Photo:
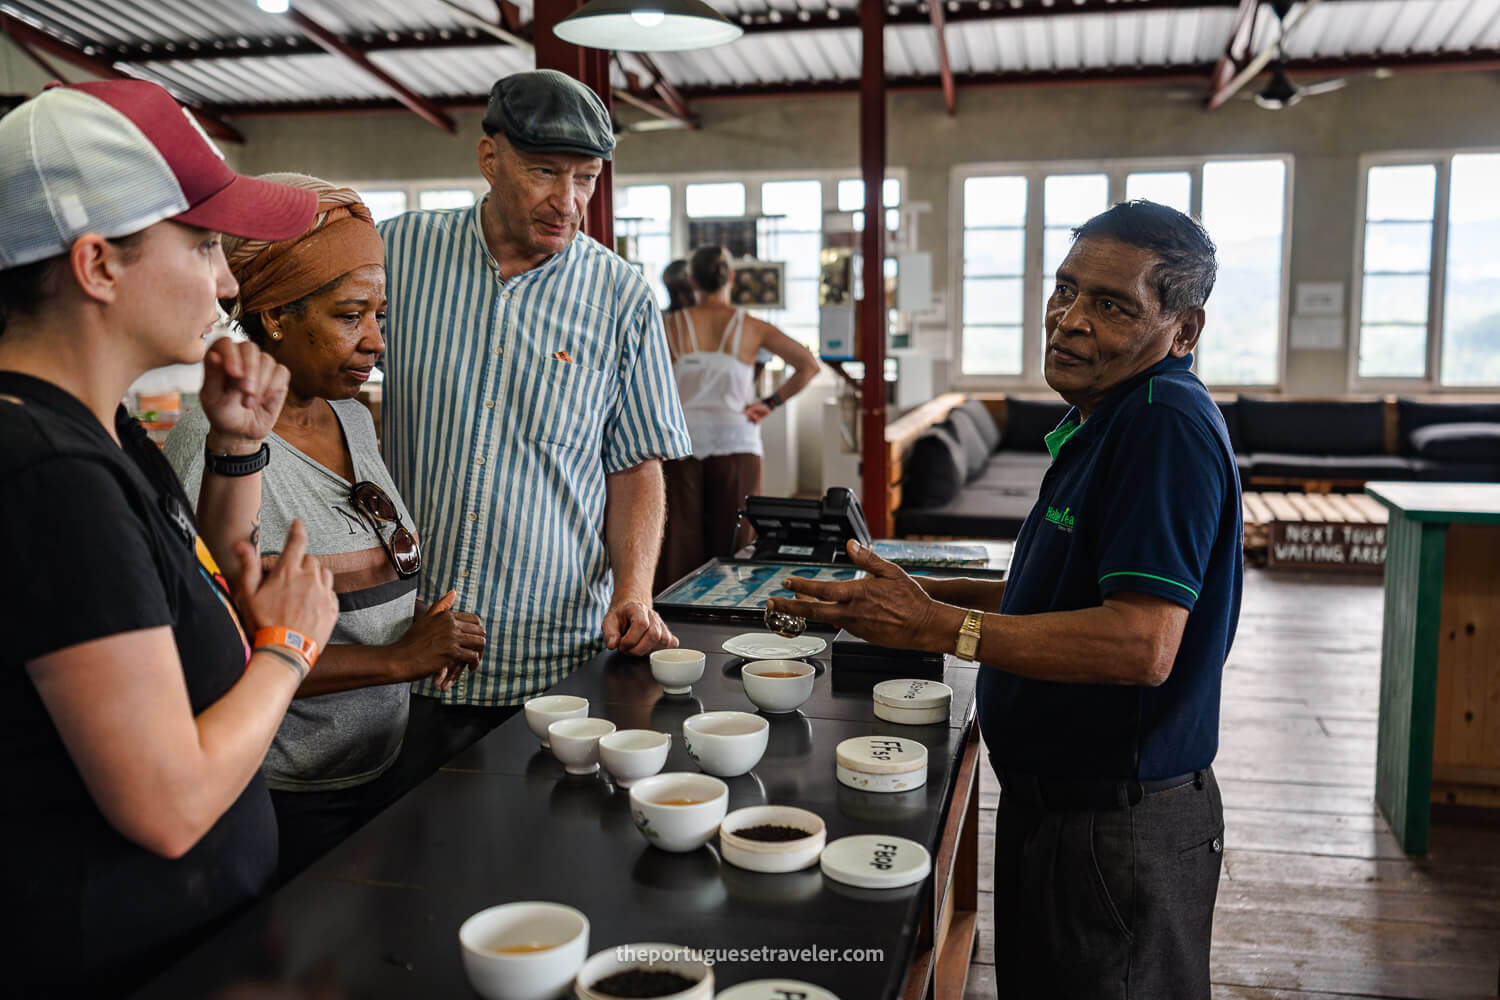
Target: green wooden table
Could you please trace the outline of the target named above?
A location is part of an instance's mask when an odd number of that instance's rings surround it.
[[[1389,509],[1377,754],[1376,800],[1403,849],[1412,854],[1427,853],[1431,801],[1500,808],[1500,485],[1397,482],[1371,482],[1365,489]]]

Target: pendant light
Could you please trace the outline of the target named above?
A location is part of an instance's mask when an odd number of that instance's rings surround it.
[[[554,26],[557,38],[581,47],[638,52],[674,51],[712,47],[734,41],[743,34],[743,29],[727,19],[702,0],[592,0]]]

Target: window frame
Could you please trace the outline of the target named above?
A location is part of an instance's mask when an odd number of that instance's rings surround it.
[[[1356,221],[1348,321],[1347,389],[1353,393],[1474,395],[1492,393],[1500,388],[1500,383],[1447,385],[1442,382],[1443,325],[1446,295],[1452,160],[1457,156],[1500,154],[1500,146],[1436,150],[1373,152],[1360,155],[1358,163]],[[1432,165],[1436,170],[1430,256],[1426,342],[1426,374],[1421,377],[1364,377],[1359,375],[1364,281],[1364,256],[1367,222],[1368,175],[1374,166]]]
[[[827,221],[830,215],[837,215],[837,189],[839,180],[862,179],[858,166],[845,168],[785,169],[746,171],[723,170],[668,172],[617,173],[612,180],[615,188],[644,185],[668,185],[672,193],[671,242],[673,258],[686,258],[692,250],[688,238],[690,218],[686,210],[686,187],[691,184],[706,183],[739,182],[745,186],[745,216],[754,217],[762,215],[762,184],[769,182],[800,181],[817,181],[822,185],[823,235],[828,234]],[[901,228],[896,239],[886,238],[887,257],[907,248],[914,237],[915,227],[908,169],[901,166],[888,166],[884,177],[898,179],[901,186]],[[751,309],[750,313],[760,319],[767,310]],[[816,339],[810,347],[817,354]]]
[[[953,386],[956,391],[984,391],[1007,390],[1050,392],[1042,372],[1042,317],[1029,307],[1022,315],[1022,372],[1018,375],[973,375],[962,372],[963,345],[964,181],[973,176],[1023,176],[1027,181],[1025,268],[1022,301],[1030,305],[1041,300],[1047,276],[1043,275],[1045,216],[1045,179],[1058,174],[1105,174],[1108,178],[1108,205],[1125,199],[1126,178],[1133,173],[1186,172],[1191,176],[1190,216],[1201,219],[1203,200],[1203,168],[1209,163],[1275,160],[1284,164],[1281,279],[1274,383],[1209,385],[1210,389],[1239,392],[1278,391],[1286,382],[1291,284],[1292,212],[1295,185],[1294,156],[1289,153],[1263,153],[1137,158],[959,163],[950,169],[949,196],[947,313],[949,318],[949,353],[953,366]],[[1206,331],[1212,335],[1213,317],[1211,299]]]
[[[378,180],[338,181],[333,183],[359,191],[402,191],[407,197],[407,212],[419,211],[420,194],[427,191],[467,189],[474,193],[476,205],[489,193],[489,185],[482,180],[471,176],[454,178],[426,178],[419,180]]]

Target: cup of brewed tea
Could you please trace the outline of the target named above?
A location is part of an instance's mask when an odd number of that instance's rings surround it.
[[[694,851],[714,838],[727,811],[729,787],[722,781],[709,775],[675,772],[644,778],[632,784],[629,789],[632,818],[637,828],[650,844],[663,850],[675,852]]]
[[[587,958],[590,926],[587,916],[570,906],[549,902],[515,902],[487,908],[468,918],[459,929],[463,965],[471,985],[485,1000],[551,1000],[564,995]]]
[[[742,667],[741,675],[747,697],[761,710],[768,713],[785,713],[793,711],[807,701],[813,691],[815,667],[801,660],[772,659],[749,662]]]

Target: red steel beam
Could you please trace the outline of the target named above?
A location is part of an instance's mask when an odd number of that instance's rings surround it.
[[[608,51],[575,46],[557,37],[553,29],[562,20],[581,6],[580,0],[536,0],[533,15],[533,36],[535,49],[536,69],[556,69],[573,77],[593,89],[612,116],[613,92],[609,74],[610,55]],[[586,234],[613,250],[613,181],[611,161],[605,161],[593,195],[586,209],[584,227]]]
[[[956,90],[946,42],[945,19],[943,11],[943,0],[929,0],[929,10],[934,31],[946,111],[951,116],[956,114]]]
[[[357,49],[295,7],[288,11],[287,16],[322,49],[352,63],[380,82],[400,103],[424,119],[451,134],[457,134],[456,122],[428,99],[416,93],[370,61],[365,53]]]
[[[36,28],[0,9],[0,28],[24,49],[36,49],[50,53],[84,70],[94,76],[106,79],[141,79],[141,77],[124,72],[108,61],[92,56],[60,38]],[[214,137],[240,143],[245,141],[244,136],[214,113],[183,101],[174,95],[199,121],[207,132]]]
[[[861,3],[860,22],[862,53],[860,88],[860,163],[864,182],[865,220],[861,243],[864,296],[858,307],[860,356],[865,370],[861,388],[862,493],[866,520],[874,537],[888,537],[892,533],[888,505],[889,456],[885,440],[886,412],[885,364],[887,319],[884,290],[884,223],[883,186],[886,164],[886,90],[884,74],[884,47],[885,5],[881,2]]]
[[[1223,53],[1216,64],[1211,77],[1208,105],[1212,110],[1224,102],[1220,97],[1229,83],[1250,58],[1250,48],[1260,0],[1241,0]]]
[[[669,81],[651,56],[646,53],[633,53],[634,57],[652,78],[651,87],[677,118],[693,128],[698,128],[698,121],[690,106],[673,84]]]
[[[959,88],[1000,87],[1064,87],[1182,83],[1200,83],[1213,68],[1210,64],[1131,67],[1110,71],[1088,70],[1057,72],[958,75],[955,79]],[[1387,70],[1398,73],[1455,71],[1464,72],[1500,72],[1500,48],[1464,52],[1422,53],[1403,55],[1368,54],[1344,58],[1322,58],[1285,61],[1288,73],[1346,74]],[[219,104],[214,109],[227,116],[293,116],[336,113],[381,113],[401,109],[393,100],[361,99],[259,104]],[[858,81],[834,81],[826,83],[802,83],[749,87],[690,89],[685,94],[696,101],[754,100],[846,95],[858,91]],[[936,76],[893,77],[887,80],[887,92],[929,92],[941,83]],[[438,99],[436,104],[448,110],[474,110],[486,107],[487,93]],[[665,113],[660,108],[652,111],[659,116]]]

